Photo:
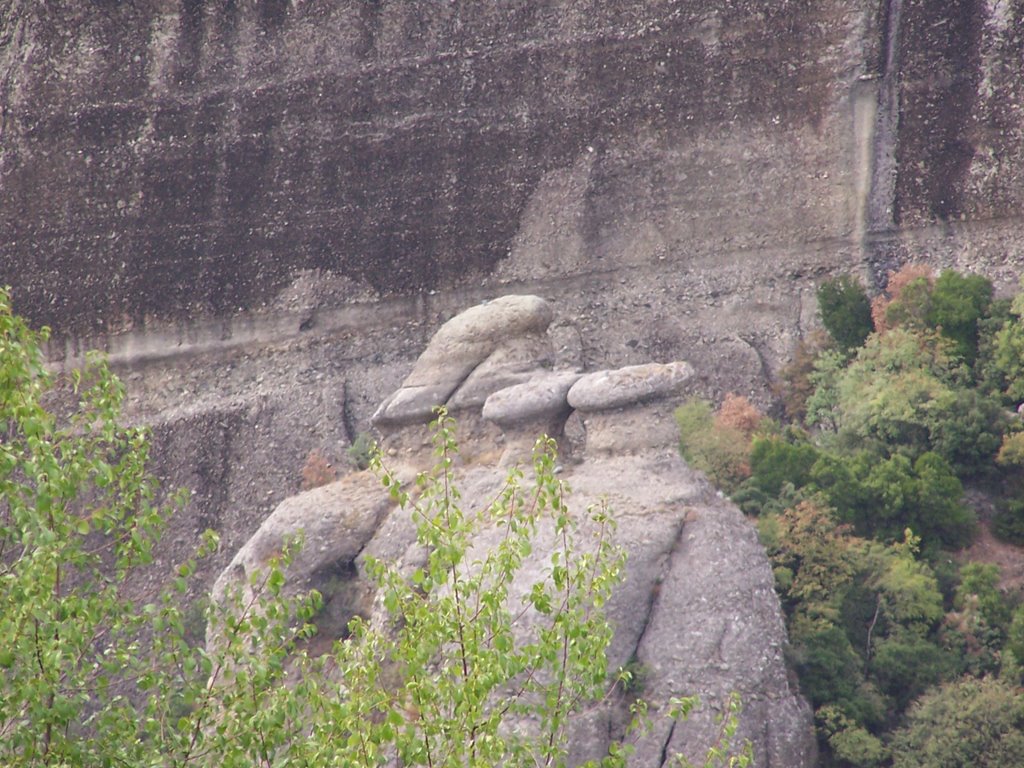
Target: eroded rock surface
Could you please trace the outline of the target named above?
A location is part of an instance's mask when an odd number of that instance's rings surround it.
[[[427,421],[436,406],[450,404],[453,409],[482,405],[490,393],[525,380],[547,360],[550,365],[550,355],[544,355],[549,346],[544,334],[553,319],[553,309],[548,302],[538,296],[505,296],[461,313],[444,324],[433,337],[400,388],[383,402],[373,417],[374,423],[387,427]]]
[[[815,755],[810,710],[788,685],[783,656],[786,637],[769,563],[749,523],[678,457],[674,433],[664,429],[672,407],[693,375],[691,367],[680,361],[585,374],[573,371],[528,370],[518,358],[508,365],[530,380],[493,391],[478,410],[463,405],[459,422],[467,425],[461,443],[463,462],[458,474],[464,509],[489,503],[505,480],[505,464],[528,457],[531,444],[544,430],[570,448],[562,427],[580,404],[586,433],[573,452],[563,456],[562,475],[573,490],[569,507],[581,514],[590,504],[609,504],[618,518],[618,542],[628,553],[627,574],[608,609],[616,630],[610,653],[613,667],[634,661],[646,670],[643,694],[658,713],[674,695],[698,693],[707,706],[684,724],[673,727],[662,719],[640,745],[631,765],[658,767],[676,750],[696,758],[718,733],[714,717],[733,691],[744,698],[740,737],[752,741],[756,766],[810,767]],[[305,530],[308,543],[293,567],[296,587],[324,590],[331,610],[327,630],[339,631],[348,616],[371,610],[360,569],[367,553],[404,563],[421,557],[407,513],[386,502],[373,477],[359,472],[339,482],[284,501],[240,551],[218,581],[218,591],[258,567],[290,536]],[[533,297],[507,297],[459,315],[442,328],[428,346],[424,361],[397,391],[472,378],[467,356],[453,355],[450,369],[436,350],[450,345],[469,318],[486,326],[514,306],[543,306]],[[380,420],[389,462],[398,476],[410,478],[432,463],[424,449],[426,414]],[[573,761],[602,755],[623,714],[612,704],[575,724]],[[490,352],[525,330],[509,323],[472,356],[498,382],[504,371]],[[542,535],[523,575],[539,574],[546,564]],[[432,394],[439,406],[458,393],[453,386],[448,395]],[[489,547],[491,532],[483,531],[475,546]],[[540,326],[524,328],[534,335]]]

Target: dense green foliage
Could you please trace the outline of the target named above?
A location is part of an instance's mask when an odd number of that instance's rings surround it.
[[[817,298],[823,325],[841,350],[846,351],[854,349],[862,345],[873,329],[870,303],[865,290],[861,283],[848,275],[842,275],[834,279],[826,281],[817,289]]]
[[[720,411],[717,415],[708,402],[698,399],[694,399],[680,407],[675,414],[681,437],[680,444],[683,456],[693,466],[706,473],[710,480],[727,491],[732,491],[750,475],[750,434],[734,424],[722,420]]]
[[[981,361],[986,385],[1000,395],[1005,403],[1020,403],[1024,398],[1024,291],[1016,296],[1010,305],[1007,315],[991,329],[990,340],[982,339],[978,345],[985,352]]]
[[[946,270],[936,279],[929,268],[911,264],[891,276],[887,290],[870,302],[873,332],[863,318],[862,288],[848,277],[828,282],[818,291],[822,320],[832,339],[802,346],[779,389],[791,424],[778,428],[767,419],[754,434],[722,434],[710,403],[698,406],[703,418],[681,433],[683,455],[699,468],[714,466],[705,447],[727,442],[729,455],[744,458],[725,489],[746,513],[756,515],[771,560],[791,639],[790,662],[815,710],[823,765],[841,767],[1013,765],[1022,763],[1020,683],[1024,682],[1024,595],[1002,589],[996,565],[966,562],[953,552],[971,543],[979,526],[965,498],[965,484],[996,498],[992,532],[1024,544],[1024,422],[1012,412],[1024,399],[1024,292],[1011,301],[995,301],[989,280]],[[682,424],[698,407],[689,403],[677,412]]]
[[[813,379],[817,388],[808,403],[808,425],[823,427],[840,435],[846,442],[869,446],[882,453],[900,452],[913,459],[930,450],[948,460],[962,477],[990,467],[1006,428],[1006,415],[996,400],[972,387],[970,372],[952,352],[952,343],[932,331],[896,328],[870,337],[849,362],[830,354],[822,354]]]
[[[123,387],[98,359],[64,381],[47,373],[39,347],[45,338],[12,315],[6,292],[0,291],[0,584],[0,764],[7,766],[204,766],[222,768],[382,765],[461,767],[565,765],[568,723],[576,711],[606,697],[622,697],[629,671],[609,672],[606,659],[612,630],[602,610],[621,575],[625,557],[613,541],[614,521],[605,507],[570,515],[551,440],[539,440],[530,482],[514,469],[500,495],[486,509],[463,512],[453,470],[456,450],[452,421],[441,413],[434,432],[438,464],[407,490],[377,462],[384,489],[412,518],[427,561],[409,574],[386,562],[368,561],[382,611],[373,621],[355,620],[330,652],[314,658],[305,651],[323,601],[314,593],[291,597],[284,582],[296,545],[289,545],[266,569],[196,608],[182,604],[198,566],[194,560],[181,564],[170,587],[154,599],[138,600],[132,575],[151,562],[171,508],[156,505],[157,489],[146,469],[148,442],[146,430],[119,425]],[[738,703],[724,702],[720,742],[711,746],[704,764],[739,767],[750,763],[745,749],[730,750]],[[649,722],[643,701],[635,701],[623,740],[613,743],[601,766],[622,766]],[[523,562],[541,540],[548,560],[544,573],[524,585]],[[669,717],[685,717],[698,702],[691,697],[666,702]],[[498,544],[488,552],[474,546],[484,528],[499,530]],[[61,391],[75,400],[52,412],[45,404]],[[210,642],[195,639],[197,610]],[[199,558],[216,548],[216,537],[208,532]]]
[[[969,365],[974,363],[978,355],[979,324],[988,314],[993,299],[993,285],[988,279],[980,275],[964,275],[952,270],[945,270],[938,277],[931,292],[931,300],[926,320],[929,326],[937,329],[946,337],[953,341],[956,353]]]
[[[1024,765],[1024,696],[1018,686],[1003,680],[966,678],[942,686],[928,693],[909,712],[906,726],[895,734],[893,741],[893,768],[1001,768]]]

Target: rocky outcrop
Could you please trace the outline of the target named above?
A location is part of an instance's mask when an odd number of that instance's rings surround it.
[[[733,390],[769,408],[773,378],[815,318],[814,287],[825,275],[853,270],[870,280],[911,257],[986,273],[1005,289],[1016,284],[1024,251],[1023,0],[788,0],[509,0],[499,3],[370,1],[0,0],[0,285],[11,284],[17,311],[54,329],[50,358],[71,362],[89,348],[105,349],[129,383],[132,419],[157,426],[156,468],[169,484],[195,490],[159,563],[165,575],[190,554],[202,529],[216,526],[232,553],[282,498],[298,490],[301,467],[312,450],[342,466],[346,447],[413,366],[433,330],[462,308],[508,292],[537,293],[557,308],[553,368],[592,371],[684,358],[696,367],[695,384],[712,400]],[[227,554],[217,553],[210,579],[226,564]],[[583,435],[579,414],[567,430]]]
[[[543,332],[555,315],[551,307],[538,297],[506,297],[469,310],[443,325],[406,381],[377,411],[388,461],[397,476],[410,478],[431,464],[424,450],[426,405],[452,404],[463,430],[459,484],[464,508],[487,504],[504,482],[506,465],[527,458],[533,441],[543,431],[559,439],[564,449],[561,474],[573,490],[569,507],[579,510],[605,502],[616,512],[618,542],[628,554],[627,574],[608,609],[616,631],[610,652],[612,665],[635,664],[644,670],[644,695],[657,713],[675,694],[698,693],[707,706],[682,725],[661,721],[640,744],[632,765],[659,767],[677,750],[695,756],[716,737],[715,714],[734,691],[744,699],[740,736],[752,742],[756,766],[811,766],[815,755],[809,708],[788,685],[783,656],[785,633],[770,566],[753,530],[740,513],[679,458],[669,412],[694,379],[688,363],[649,364],[583,374],[527,365],[524,356],[497,354],[526,338],[541,351],[535,364],[552,360]],[[267,519],[221,576],[215,591],[223,590],[266,562],[290,536],[305,531],[307,545],[291,568],[295,588],[316,587],[325,593],[329,608],[325,631],[340,632],[349,616],[371,610],[360,568],[367,554],[397,560],[420,557],[407,516],[384,500],[374,477],[358,472],[334,484],[286,500]],[[602,754],[622,715],[611,705],[577,724],[573,741],[574,762]],[[458,400],[460,390],[483,368],[479,393],[483,407]],[[542,569],[546,558],[540,546],[525,568]],[[417,407],[391,412],[395,402],[415,402]],[[482,329],[472,349],[463,345],[474,338],[473,328]],[[572,419],[582,434],[570,440]],[[475,546],[488,547],[485,531]]]

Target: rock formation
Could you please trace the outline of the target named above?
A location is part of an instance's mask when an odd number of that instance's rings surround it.
[[[128,381],[133,419],[156,426],[155,460],[168,485],[194,490],[157,565],[167,575],[190,554],[200,531],[213,526],[233,553],[280,500],[298,490],[302,464],[315,449],[337,465],[379,404],[406,376],[434,329],[464,307],[510,292],[540,294],[560,309],[551,331],[558,368],[614,369],[655,360],[688,360],[698,373],[693,385],[713,400],[733,390],[768,408],[773,377],[815,319],[814,284],[836,271],[854,271],[870,281],[910,258],[985,272],[1004,288],[1016,284],[1022,261],[1024,193],[1024,0],[730,0],[512,0],[486,4],[429,0],[200,2],[196,0],[0,0],[0,284],[12,284],[16,310],[54,331],[50,357],[71,362],[87,348],[104,348]],[[227,563],[220,553],[204,575],[212,579]]]
[[[1017,282],[1024,252],[1024,0],[732,0],[518,0],[489,4],[427,0],[198,2],[194,0],[0,0],[0,284],[12,284],[16,310],[54,330],[51,358],[70,361],[92,346],[106,349],[129,385],[132,418],[155,426],[157,469],[169,484],[195,492],[158,555],[157,571],[171,575],[207,526],[220,530],[226,554],[242,545],[280,501],[297,490],[304,459],[314,449],[335,462],[416,360],[432,330],[464,306],[511,291],[542,294],[556,305],[553,369],[617,369],[656,360],[688,360],[698,373],[691,383],[712,399],[732,390],[769,405],[772,378],[815,318],[813,286],[826,275],[853,270],[871,281],[911,258],[986,273],[1004,288]],[[579,413],[567,422],[567,446],[584,444]],[[555,411],[541,419],[557,419],[563,381],[550,383]],[[212,580],[230,555],[218,553],[203,574]]]
[[[376,415],[389,465],[399,477],[411,477],[431,464],[425,427],[434,406],[445,404],[459,420],[462,462],[458,473],[464,508],[487,503],[503,482],[507,465],[528,460],[533,441],[543,432],[560,439],[564,476],[573,490],[569,506],[581,510],[604,499],[617,514],[619,542],[628,553],[626,576],[608,610],[617,631],[610,651],[613,666],[634,661],[646,669],[644,695],[657,711],[674,695],[698,693],[709,707],[676,727],[662,720],[640,744],[632,765],[661,766],[666,756],[680,750],[694,755],[715,738],[714,713],[734,690],[744,699],[740,736],[752,741],[756,766],[812,766],[815,747],[809,709],[790,688],[783,660],[785,633],[768,561],[750,524],[677,455],[671,411],[692,385],[693,370],[686,362],[655,363],[587,373],[553,368],[556,356],[546,332],[555,314],[548,302],[533,296],[507,296],[466,311],[441,326],[402,385],[380,405]],[[283,501],[236,555],[215,586],[217,592],[261,566],[293,534],[304,531],[307,544],[291,569],[295,588],[320,588],[327,602],[321,633],[340,632],[349,616],[370,612],[372,603],[360,572],[366,555],[401,561],[415,551],[411,521],[385,498],[375,477],[365,471]],[[597,756],[605,749],[612,722],[620,713],[607,709],[577,724],[573,741],[574,759]],[[526,568],[542,568],[544,554],[538,553]]]

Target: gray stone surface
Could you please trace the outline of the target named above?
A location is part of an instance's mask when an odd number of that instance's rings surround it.
[[[275,335],[295,335],[311,313],[281,316],[278,301],[303,274],[347,282],[348,289],[310,307],[495,285],[503,279],[543,282],[652,265],[693,274],[707,260],[767,277],[812,281],[817,271],[855,266],[878,276],[895,261],[926,252],[934,261],[982,264],[1010,278],[1021,252],[1024,153],[1022,0],[829,0],[812,4],[761,0],[558,0],[540,5],[531,0],[480,6],[417,0],[368,4],[313,0],[223,4],[4,0],[0,7],[0,104],[0,277],[16,286],[18,308],[65,339],[93,339],[124,349],[182,330],[213,341],[240,338],[250,322]],[[658,284],[644,280],[647,289],[630,292],[643,303]]]
[[[508,295],[466,309],[444,324],[432,337],[430,343],[420,356],[405,382],[407,386],[433,385],[439,381],[453,381],[461,384],[470,373],[506,343],[524,336],[543,334],[553,319],[553,308],[542,298],[529,295]]]
[[[435,407],[447,404],[451,410],[481,405],[490,393],[524,380],[546,360],[550,362],[550,344],[543,335],[554,316],[549,303],[538,297],[509,295],[469,308],[447,322],[437,331],[400,388],[382,403],[372,417],[373,424],[384,427],[429,421]]]
[[[568,391],[584,374],[566,371],[535,374],[526,382],[496,391],[488,397],[482,408],[482,417],[508,430],[550,420],[568,415],[570,408],[567,399]]]
[[[258,530],[236,553],[214,588],[215,593],[220,593],[227,582],[235,580],[245,581],[247,576],[266,568],[271,558],[279,556],[289,538],[301,534],[304,541],[298,556],[288,570],[298,589],[308,588],[310,578],[326,564],[351,566],[378,530],[385,516],[394,506],[373,475],[363,472],[349,475],[344,479],[288,497],[263,521]]]
[[[679,750],[696,757],[717,737],[716,713],[731,692],[741,693],[744,702],[739,738],[751,740],[757,767],[810,768],[816,754],[809,707],[789,688],[783,657],[785,632],[770,566],[751,526],[734,506],[721,501],[699,475],[686,467],[673,448],[648,450],[628,455],[590,455],[581,463],[566,467],[561,476],[571,486],[570,509],[582,521],[589,505],[608,504],[618,520],[617,542],[628,552],[626,575],[607,610],[616,630],[609,655],[613,668],[637,659],[646,669],[644,695],[653,708],[655,728],[641,743],[630,765],[648,768],[665,765],[665,756]],[[305,530],[309,545],[295,565],[300,585],[321,589],[329,607],[323,632],[345,626],[340,619],[368,611],[373,602],[361,578],[361,550],[409,566],[424,556],[415,542],[407,513],[392,509],[373,479],[363,475],[285,501],[243,548],[218,582],[219,589],[241,577],[298,531]],[[598,708],[572,728],[573,763],[602,754],[625,711],[622,702]],[[490,504],[504,483],[506,471],[492,462],[474,461],[457,472],[461,506],[467,510]],[[671,696],[698,693],[706,705],[683,726],[672,727],[661,717]],[[548,567],[547,528],[542,524],[536,544],[512,590],[524,589]],[[480,550],[496,545],[500,531],[483,529],[473,543]],[[395,465],[398,474],[411,477],[424,466]],[[475,450],[472,442],[462,441],[463,454]],[[582,541],[591,540],[583,523]],[[330,636],[319,638],[328,647]],[[382,500],[372,503],[373,492]]]
[[[584,412],[607,410],[677,395],[694,375],[693,367],[685,361],[676,361],[666,364],[650,363],[588,373],[572,386],[568,393],[568,402],[570,406]]]
[[[471,407],[480,408],[491,394],[499,390],[528,380],[542,368],[552,366],[553,358],[550,342],[546,335],[531,334],[505,341],[484,361],[471,372],[448,401],[449,407],[454,410]]]
[[[195,489],[194,501],[177,522],[178,555],[186,557],[197,530],[216,524],[229,541],[243,540],[282,496],[296,490],[303,460],[314,447],[344,467],[344,448],[406,374],[434,330],[464,307],[509,291],[543,295],[574,323],[557,339],[555,367],[597,369],[683,358],[697,366],[701,395],[742,392],[767,409],[778,370],[815,318],[814,285],[836,271],[854,271],[876,285],[888,268],[911,258],[987,273],[1004,289],[1015,287],[1024,259],[1022,228],[1024,2],[827,0],[813,5],[762,0],[562,0],[542,5],[526,0],[476,7],[423,0],[362,4],[315,0],[231,4],[0,0],[0,284],[12,284],[16,309],[53,329],[52,359],[72,361],[92,346],[106,349],[129,381],[134,419],[157,423],[170,459],[155,457],[168,483]]]
[[[615,455],[649,449],[653,447],[678,447],[679,433],[673,414],[674,409],[679,406],[679,400],[664,401],[581,414],[582,421],[586,436],[586,451],[588,455],[610,454]]]

